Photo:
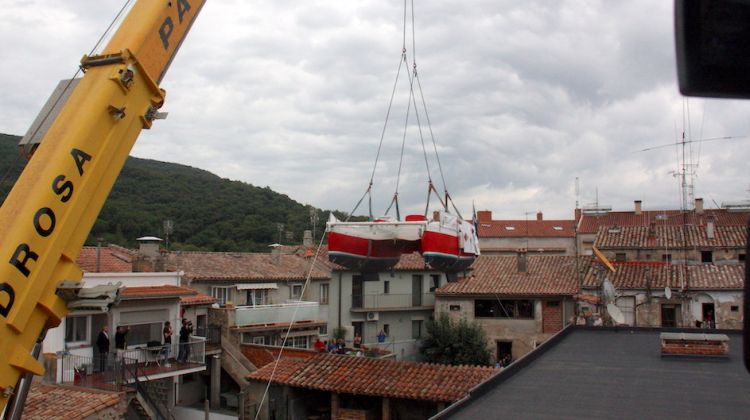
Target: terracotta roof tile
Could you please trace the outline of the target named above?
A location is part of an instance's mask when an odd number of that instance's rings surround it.
[[[34,420],[75,420],[84,418],[121,403],[122,394],[117,392],[111,392],[78,387],[49,385],[38,382],[34,382],[30,388],[24,408],[23,419]]]
[[[281,359],[275,372],[272,363],[249,375],[247,379],[265,382],[270,380],[273,372],[273,382],[290,386],[339,393],[446,402],[455,401],[465,396],[473,387],[486,380],[498,371],[490,367],[468,366],[456,366],[398,361],[372,358],[325,354],[317,354],[307,360]]]
[[[216,302],[216,298],[208,295],[198,293],[198,294],[186,296],[180,296],[180,304],[184,306],[197,305],[210,305]]]
[[[683,286],[690,289],[699,290],[740,289],[744,288],[744,266],[740,264],[726,265],[703,264],[697,265],[673,265],[641,263],[637,264],[617,264],[615,273],[607,273],[607,277],[617,289],[662,289],[668,286],[676,291]],[[597,288],[599,283],[596,276],[597,264],[592,264],[584,279],[584,288]]]
[[[576,272],[576,256],[527,256],[527,271],[522,273],[517,270],[517,256],[492,256],[482,255],[475,260],[473,267],[473,275],[455,282],[447,284],[435,291],[436,295],[475,295],[488,294],[528,296],[543,295],[572,295],[578,293],[578,282]],[[587,267],[591,260],[587,257],[580,259],[579,265],[583,268]]]
[[[133,299],[156,298],[176,298],[186,296],[197,295],[196,291],[190,288],[183,286],[163,285],[161,286],[148,286],[124,287],[120,294],[122,299]]]
[[[679,249],[699,247],[710,247],[733,248],[744,247],[747,240],[746,226],[714,226],[714,238],[708,239],[706,226],[684,225],[656,225],[651,227],[645,226],[603,226],[599,228],[595,242],[596,246],[600,249],[633,249],[637,248],[644,249],[653,249],[662,248]]]
[[[705,209],[702,214],[697,214],[693,211],[685,212],[678,210],[661,210],[643,211],[640,215],[636,215],[634,211],[618,212],[609,212],[600,215],[582,214],[578,229],[579,233],[588,234],[597,233],[600,226],[648,226],[653,222],[659,225],[694,225],[698,226],[705,225],[709,216],[713,216],[717,226],[745,226],[750,218],[750,212],[732,212],[722,209]]]
[[[225,280],[230,281],[301,280],[306,279],[310,260],[295,254],[283,253],[277,258],[269,253],[255,253],[207,252],[172,252],[167,255],[169,268],[175,271],[184,271],[184,278],[191,280],[218,281]],[[324,265],[316,263],[312,273],[312,278],[317,279],[330,278],[330,270]]]
[[[82,248],[76,261],[84,272],[132,272],[132,263],[135,256],[135,252],[119,246],[113,245],[109,245],[98,248],[96,247],[84,247]],[[97,251],[99,254],[99,262],[98,266],[99,270],[97,270]]]
[[[478,223],[478,236],[481,238],[546,237],[575,237],[575,220],[493,220],[491,221],[482,221]]]
[[[241,344],[241,351],[246,358],[255,366],[259,369],[273,362],[278,358],[280,353],[283,359],[288,359],[301,360],[308,359],[319,353],[314,350],[308,349],[301,349],[285,347],[281,353],[281,347],[270,346],[249,344]]]

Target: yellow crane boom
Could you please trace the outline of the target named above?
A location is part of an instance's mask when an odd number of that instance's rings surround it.
[[[27,374],[43,374],[43,367],[30,353],[39,336],[47,329],[58,325],[67,312],[66,302],[55,294],[61,281],[80,281],[82,272],[75,262],[82,246],[141,130],[150,126],[164,100],[165,92],[157,86],[206,0],[138,0],[100,55],[83,57],[81,64],[85,74],[73,91],[0,209],[0,411],[5,407],[20,378]]]

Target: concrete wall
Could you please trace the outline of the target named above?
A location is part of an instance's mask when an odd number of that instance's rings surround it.
[[[363,343],[372,345],[376,344],[395,353],[399,360],[417,360],[419,341],[412,337],[412,321],[422,321],[422,334],[424,334],[425,325],[434,311],[434,293],[430,291],[433,274],[440,276],[439,286],[445,284],[447,280],[444,274],[437,271],[399,271],[378,273],[376,281],[363,281],[363,306],[371,306],[360,309],[352,309],[352,277],[360,273],[345,271],[333,271],[329,289],[330,297],[326,310],[329,322],[329,338],[334,328],[352,326],[352,322],[363,322]],[[414,274],[422,276],[422,307],[411,307],[412,286],[412,278]],[[386,324],[390,327],[385,343],[377,343],[376,337]],[[377,313],[377,320],[367,320],[368,312]],[[385,282],[389,282],[389,294],[384,293]],[[405,306],[395,307],[402,300]],[[348,345],[352,344],[350,339]]]
[[[541,238],[532,237],[526,238],[506,238],[480,237],[480,247],[482,254],[489,255],[516,255],[516,250],[520,248],[528,249],[529,255],[560,255],[575,256],[575,237],[563,237]]]
[[[573,304],[571,299],[557,298],[561,306],[546,309],[548,332],[544,330],[544,319],[546,301],[538,299],[534,300],[534,319],[476,318],[474,312],[474,297],[458,297],[460,298],[438,296],[436,300],[435,313],[446,312],[453,320],[465,319],[478,322],[487,335],[487,347],[495,360],[497,352],[497,341],[512,341],[512,353],[513,359],[519,358],[527,353],[546,340],[570,321],[573,315]]]
[[[704,321],[702,311],[702,303],[714,303],[716,328],[729,329],[741,329],[743,320],[742,312],[743,300],[743,291],[737,290],[688,291],[683,297],[678,291],[672,291],[671,299],[667,299],[663,290],[652,290],[649,296],[645,290],[622,290],[617,293],[625,297],[635,297],[636,308],[635,313],[636,326],[643,327],[662,327],[662,305],[680,305],[679,320],[679,327],[691,328],[696,326],[696,321]],[[593,310],[598,310],[591,305],[585,305]],[[587,293],[597,294],[597,291],[587,291]]]

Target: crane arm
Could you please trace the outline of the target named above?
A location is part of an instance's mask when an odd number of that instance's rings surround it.
[[[81,64],[85,74],[73,91],[0,209],[0,411],[6,405],[20,377],[27,374],[43,374],[43,368],[30,352],[40,334],[48,328],[58,325],[67,312],[66,302],[56,295],[57,286],[64,280],[80,281],[82,272],[75,262],[79,252],[131,150],[141,130],[150,127],[166,94],[157,86],[206,0],[138,0],[100,55],[83,57]]]

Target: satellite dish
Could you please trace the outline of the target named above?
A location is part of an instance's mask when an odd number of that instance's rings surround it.
[[[602,287],[604,297],[606,302],[614,301],[616,297],[616,290],[613,285],[609,280],[610,279],[605,278],[603,282]]]
[[[617,306],[611,303],[609,303],[605,306],[607,306],[607,310],[611,318],[612,318],[616,325],[623,324],[625,323],[625,319],[624,316],[620,310]]]
[[[667,287],[665,287],[664,291],[666,299],[671,299],[672,293],[671,289],[668,285]]]

